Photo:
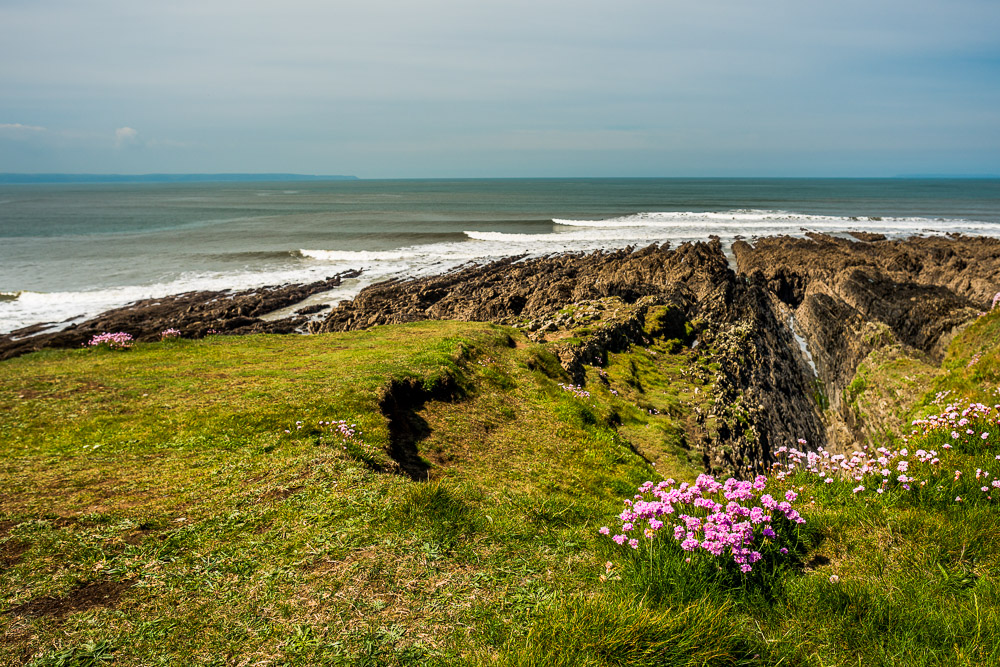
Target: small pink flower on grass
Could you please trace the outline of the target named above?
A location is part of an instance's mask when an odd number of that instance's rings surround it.
[[[611,530],[607,527],[603,527],[599,529],[599,533],[602,535],[609,535]]]
[[[830,582],[835,584],[840,582],[839,576],[835,575],[830,575],[829,580]]]
[[[133,344],[133,337],[129,334],[124,332],[108,333],[106,332],[101,334],[93,336],[86,346],[91,348],[104,347],[111,349],[125,350],[131,348]]]

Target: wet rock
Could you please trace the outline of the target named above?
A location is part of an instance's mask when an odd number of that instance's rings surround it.
[[[358,272],[347,272],[315,283],[265,287],[240,291],[201,291],[139,301],[104,313],[94,318],[57,332],[38,334],[39,325],[0,336],[0,361],[44,348],[61,347],[81,347],[96,334],[121,331],[132,334],[137,341],[159,341],[161,331],[170,328],[178,329],[185,338],[200,338],[212,331],[228,334],[265,333],[293,333],[307,325],[307,318],[301,313],[289,318],[267,321],[260,319],[263,315],[297,304],[310,296],[338,287],[344,279],[358,276]]]

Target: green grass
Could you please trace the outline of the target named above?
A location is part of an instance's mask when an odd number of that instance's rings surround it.
[[[0,664],[65,665],[858,665],[1000,665],[999,564],[997,503],[974,494],[974,475],[955,481],[946,470],[922,493],[856,497],[848,483],[795,479],[807,524],[789,557],[742,579],[704,560],[689,566],[671,550],[637,555],[598,535],[645,479],[692,479],[700,470],[699,441],[713,435],[711,412],[715,366],[709,350],[691,351],[670,311],[651,318],[652,345],[609,356],[605,368],[587,367],[588,398],[577,398],[557,385],[568,381],[549,345],[532,345],[513,331],[485,324],[434,322],[307,337],[253,336],[137,345],[132,351],[50,351],[0,363],[0,485],[0,646]],[[941,368],[899,356],[870,357],[851,390],[860,401],[893,391],[901,398],[883,412],[874,436],[900,440],[912,417],[938,412],[949,399],[998,400],[1000,316],[978,319],[954,340]],[[391,381],[458,388],[453,400],[430,400],[408,417],[428,478],[419,482],[394,471],[388,421],[378,406]],[[955,462],[994,470],[1000,441],[956,447]],[[318,421],[343,419],[358,426],[361,444],[348,447]],[[943,446],[937,433],[908,446]]]

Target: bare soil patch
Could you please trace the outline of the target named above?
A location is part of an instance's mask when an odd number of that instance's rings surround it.
[[[73,613],[101,607],[115,607],[124,593],[135,583],[135,579],[121,581],[107,580],[84,582],[78,585],[64,597],[43,596],[6,610],[5,614],[18,616],[62,618]]]
[[[12,567],[21,561],[24,553],[30,549],[30,543],[16,539],[12,539],[0,545],[0,567],[5,569]]]

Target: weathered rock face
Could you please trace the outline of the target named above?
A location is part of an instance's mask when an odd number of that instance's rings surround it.
[[[833,410],[826,440],[846,447],[864,435],[842,403],[842,394],[861,361],[875,349],[895,345],[938,364],[952,336],[978,312],[989,307],[992,297],[1000,288],[1000,239],[965,237],[934,237],[892,241],[861,235],[862,243],[813,233],[808,239],[781,237],[762,239],[753,246],[739,241],[733,247],[740,273],[752,276],[777,298],[776,309],[792,315],[814,359],[820,382]]]
[[[588,254],[567,254],[531,260],[511,258],[438,276],[409,281],[380,283],[364,289],[355,299],[332,310],[325,320],[309,326],[312,332],[342,331],[377,325],[432,319],[508,322],[551,314],[572,303],[612,297],[631,303],[641,298],[679,290],[688,298],[697,298],[711,290],[729,270],[718,242],[685,245],[675,250],[653,245],[636,251],[626,250]]]
[[[185,338],[199,338],[211,331],[229,334],[268,333],[292,333],[303,328],[308,320],[303,314],[272,321],[261,320],[261,316],[298,303],[310,296],[339,286],[344,279],[356,276],[357,272],[349,272],[320,281],[303,285],[289,285],[241,291],[210,291],[192,292],[155,299],[144,300],[102,314],[95,318],[54,333],[36,333],[45,326],[31,327],[0,336],[0,360],[51,347],[79,347],[95,335],[105,332],[125,331],[140,341],[157,341],[162,331],[169,328],[178,329]]]
[[[712,349],[720,368],[715,385],[715,410],[725,427],[719,432],[719,442],[702,444],[714,468],[732,470],[744,474],[759,470],[773,460],[772,453],[781,446],[797,446],[798,439],[804,439],[815,445],[825,445],[825,429],[822,419],[822,404],[818,401],[814,378],[787,322],[772,305],[770,296],[759,278],[748,280],[735,275],[727,290],[700,304],[697,312],[708,324],[702,338]]]

